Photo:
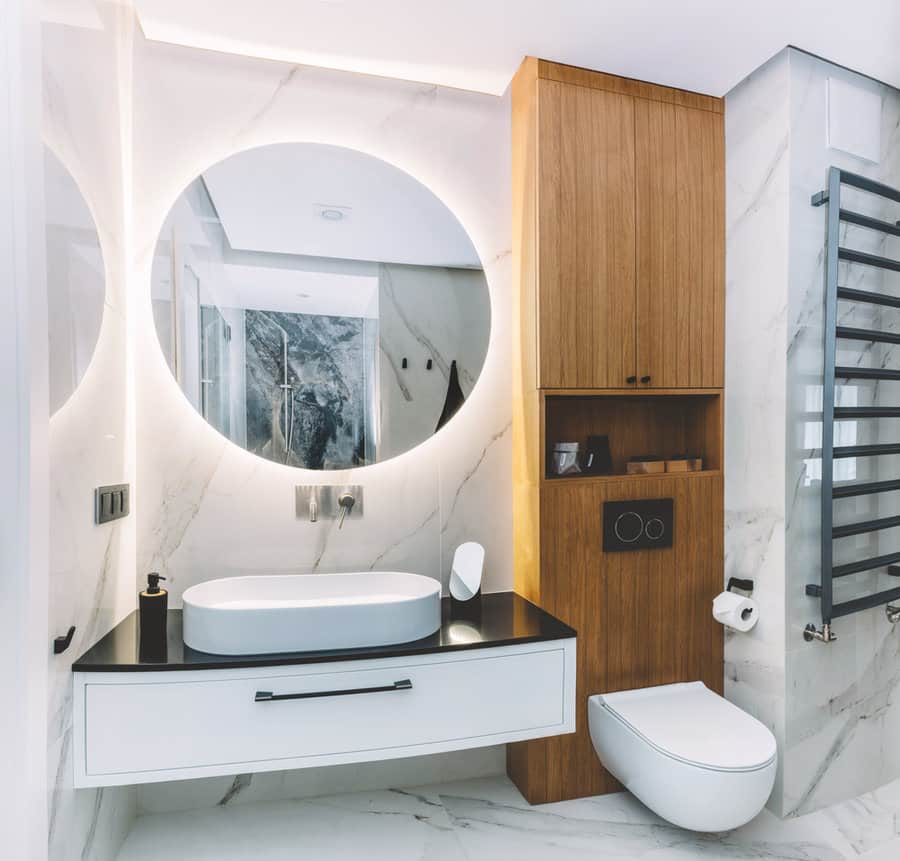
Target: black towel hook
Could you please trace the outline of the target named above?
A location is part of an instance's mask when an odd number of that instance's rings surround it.
[[[76,628],[73,624],[68,630],[67,634],[64,636],[58,636],[54,638],[53,645],[53,652],[58,655],[66,651],[71,644]]]

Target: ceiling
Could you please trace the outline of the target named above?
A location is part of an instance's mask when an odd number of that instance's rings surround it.
[[[378,296],[379,280],[377,275],[366,276],[327,272],[318,272],[271,268],[233,264],[226,264],[222,271],[227,283],[227,296],[234,307],[278,312],[351,317],[378,318]],[[213,299],[218,303],[222,300],[213,290]]]
[[[379,159],[344,147],[307,143],[288,143],[259,147],[236,154],[204,171],[203,178],[229,244],[235,250],[393,263],[481,268],[479,259],[471,241],[454,215],[432,192],[407,173]]]
[[[900,88],[900,2],[894,0],[754,0],[750,3],[722,0],[436,0],[207,0],[134,0],[145,35],[151,40],[425,82],[501,95],[523,56],[529,55],[721,96],[788,43]]]

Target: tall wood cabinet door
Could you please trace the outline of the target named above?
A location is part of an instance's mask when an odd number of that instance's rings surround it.
[[[537,208],[538,262],[538,386],[545,388],[608,388],[631,387],[627,379],[635,374],[635,294],[634,101],[632,97],[541,79],[538,96],[538,173]]]
[[[724,133],[723,114],[642,99],[635,99],[637,263],[637,371],[640,387],[722,387],[724,376],[724,314],[725,198]]]

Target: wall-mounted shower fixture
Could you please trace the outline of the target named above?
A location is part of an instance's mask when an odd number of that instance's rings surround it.
[[[363,487],[356,485],[297,485],[295,489],[296,518],[307,520],[313,524],[322,519],[339,519],[341,527],[345,519],[357,519],[363,516]]]
[[[289,459],[292,446],[294,423],[294,388],[289,378],[288,341],[287,331],[275,321],[269,318],[272,323],[280,330],[282,338],[282,381],[278,386],[282,393],[283,435],[283,451],[286,464]]]

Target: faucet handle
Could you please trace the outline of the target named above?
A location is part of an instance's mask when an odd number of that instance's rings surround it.
[[[352,509],[355,503],[355,497],[350,493],[346,491],[340,495],[338,501],[341,511],[338,529],[341,529],[346,516]]]

